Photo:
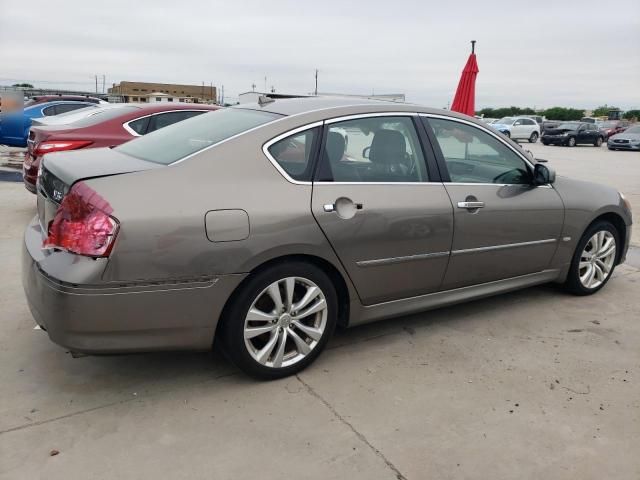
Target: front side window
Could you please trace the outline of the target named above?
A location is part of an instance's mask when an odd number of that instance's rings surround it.
[[[269,153],[282,169],[293,179],[299,181],[311,181],[313,165],[311,160],[316,147],[319,135],[319,128],[312,128],[292,135],[278,141],[271,145],[268,149]]]
[[[281,118],[280,114],[237,108],[230,108],[222,110],[210,112],[179,122],[118,146],[115,150],[142,160],[168,165],[212,145],[253,128]]]
[[[416,130],[411,117],[390,117],[382,116],[350,120],[329,124],[317,177],[318,181],[336,182],[428,182],[425,162]]]
[[[458,122],[449,120],[430,118],[425,125],[433,131],[443,156],[452,182],[463,183],[527,184],[531,183],[531,174],[527,164],[523,159],[495,137],[479,128]]]

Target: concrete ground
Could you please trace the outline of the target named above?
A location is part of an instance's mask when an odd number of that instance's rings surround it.
[[[595,296],[581,298],[570,296],[551,286],[533,288],[493,298],[338,332],[315,364],[296,377],[265,383],[248,379],[215,353],[175,353],[75,358],[49,341],[44,331],[36,331],[21,290],[19,256],[23,226],[34,213],[34,197],[19,184],[0,181],[0,479],[251,479],[255,478],[382,479],[640,479],[640,249],[632,248],[627,265],[619,267],[609,285]],[[640,154],[583,147],[572,149],[524,144],[537,155],[550,160],[559,173],[609,183],[625,191],[640,213]],[[633,243],[640,246],[637,228]]]

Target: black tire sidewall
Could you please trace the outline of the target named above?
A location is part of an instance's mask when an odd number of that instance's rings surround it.
[[[335,288],[327,274],[313,263],[297,262],[284,262],[267,268],[252,275],[232,299],[221,320],[220,335],[221,345],[226,356],[239,368],[244,372],[256,378],[267,380],[280,378],[292,375],[304,369],[315,360],[322,351],[334,331],[337,322],[338,304]],[[327,305],[327,324],[322,338],[313,350],[303,359],[294,365],[278,369],[264,366],[257,362],[247,350],[244,340],[244,322],[250,306],[255,299],[264,289],[277,280],[293,276],[302,277],[312,281],[323,291]]]
[[[613,275],[620,252],[621,244],[620,235],[614,225],[607,221],[602,220],[594,223],[587,229],[581,238],[577,246],[573,256],[571,266],[565,284],[568,290],[577,295],[589,295],[597,292],[606,285]],[[579,264],[582,253],[589,240],[596,232],[606,230],[613,234],[616,244],[616,261],[604,282],[597,287],[593,288],[586,288],[581,282],[579,276]]]
[[[567,146],[571,147],[575,147],[577,145],[576,140],[574,137],[570,137],[567,141]],[[573,145],[572,143],[573,140]]]
[[[530,135],[529,139],[529,143],[536,143],[539,137],[539,135],[535,132],[534,132]]]

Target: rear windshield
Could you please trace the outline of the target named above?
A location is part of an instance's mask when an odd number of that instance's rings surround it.
[[[161,129],[121,145],[115,149],[130,156],[148,161],[168,165],[189,155],[228,138],[281,117],[281,115],[272,113],[234,108],[229,108],[196,116]]]
[[[92,126],[118,117],[124,114],[133,112],[140,109],[139,107],[131,106],[122,106],[124,107],[99,109],[93,108],[96,113],[92,115],[82,118],[73,122],[73,128],[82,128]],[[76,113],[77,111],[72,112]]]

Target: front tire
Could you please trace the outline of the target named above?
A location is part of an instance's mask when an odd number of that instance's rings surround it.
[[[618,255],[618,249],[621,248],[620,235],[616,228],[610,223],[606,221],[597,221],[586,230],[577,246],[567,278],[564,285],[567,290],[576,295],[590,295],[601,289],[610,279],[615,268]]]
[[[574,137],[570,137],[567,141],[567,146],[571,147],[575,147],[576,145],[576,138]]]
[[[539,136],[537,132],[532,132],[532,133],[528,140],[530,144],[531,143],[536,143],[538,139]]]
[[[223,315],[220,334],[221,345],[226,356],[245,373],[260,379],[275,379],[295,374],[310,365],[321,352],[335,329],[337,318],[337,297],[334,286],[325,272],[314,265],[303,262],[285,262],[254,274],[234,297]]]
[[[595,147],[601,147],[601,146],[603,143],[603,138],[599,136],[594,144]]]

